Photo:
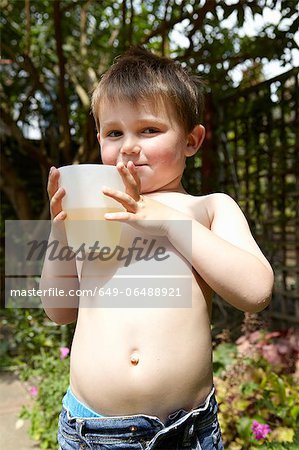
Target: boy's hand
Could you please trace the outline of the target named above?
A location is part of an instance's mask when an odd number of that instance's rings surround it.
[[[176,218],[179,213],[175,210],[161,203],[146,196],[140,195],[140,180],[133,162],[129,160],[127,167],[122,163],[118,163],[116,166],[122,178],[127,192],[123,192],[109,188],[105,186],[102,189],[103,193],[119,202],[126,210],[125,212],[109,213],[105,213],[105,219],[113,221],[127,222],[135,228],[157,236],[162,236],[167,235],[167,221]]]
[[[51,220],[54,222],[63,221],[66,217],[66,213],[62,209],[61,201],[65,194],[64,188],[58,186],[58,182],[60,174],[58,169],[52,166],[49,173],[48,181],[48,185],[47,189],[50,203],[50,208]]]

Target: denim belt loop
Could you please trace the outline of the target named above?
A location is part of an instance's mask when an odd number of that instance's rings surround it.
[[[82,440],[84,443],[85,444],[81,444],[80,449],[92,449],[92,448],[91,444],[89,444],[84,436],[83,432],[83,428],[85,424],[85,420],[83,419],[78,418],[77,420],[76,418],[76,430],[79,436]]]
[[[83,434],[82,432],[85,421],[84,420],[79,418],[80,419],[76,419],[76,430],[78,434],[81,438],[83,438]]]
[[[183,441],[182,443],[185,447],[185,445],[190,447],[192,438],[194,438],[195,433],[196,429],[195,424],[196,418],[193,418],[193,419],[190,425],[188,427],[187,425],[184,432]],[[200,449],[201,449],[200,445],[199,448]]]
[[[191,444],[191,440],[194,429],[193,423],[192,422],[191,426],[186,426],[186,429],[185,427],[182,443],[183,447],[189,447]]]

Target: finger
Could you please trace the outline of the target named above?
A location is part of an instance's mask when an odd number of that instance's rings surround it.
[[[61,203],[62,199],[65,195],[65,191],[61,186],[54,194],[50,201],[50,207],[51,215],[52,217],[56,217],[61,211],[62,210]]]
[[[129,212],[119,212],[115,213],[105,213],[103,217],[109,221],[115,221],[124,222],[130,220],[134,214]]]
[[[54,195],[57,190],[58,190],[59,186],[58,179],[59,181],[60,174],[59,170],[53,166],[50,170],[48,180],[48,184],[47,189],[50,200]]]
[[[126,188],[126,192],[135,200],[138,201],[139,199],[139,189],[134,177],[123,163],[119,162],[116,167],[121,176],[123,181]]]
[[[135,164],[131,161],[129,161],[127,165],[127,167],[134,179],[137,185],[138,191],[140,194],[141,182],[137,172]]]
[[[129,195],[128,194],[121,191],[114,190],[106,186],[102,186],[102,192],[107,196],[117,201],[124,206],[125,209],[130,212],[136,212],[138,207],[137,202]]]
[[[66,211],[61,211],[54,217],[53,222],[56,223],[63,221],[66,219],[67,215],[65,212]]]

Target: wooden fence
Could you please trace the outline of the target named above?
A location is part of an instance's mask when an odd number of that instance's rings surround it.
[[[251,228],[262,249],[269,259],[275,271],[275,288],[272,302],[267,312],[280,328],[299,325],[299,147],[298,68],[284,74],[241,91],[239,89],[235,94],[217,101],[213,111],[218,111],[216,128],[218,168],[218,185],[221,190],[233,196],[237,201],[250,221]]]

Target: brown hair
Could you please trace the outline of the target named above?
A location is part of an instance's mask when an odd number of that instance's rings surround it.
[[[175,113],[178,121],[188,134],[200,122],[203,109],[203,84],[198,76],[189,75],[178,62],[164,57],[160,57],[147,50],[139,46],[132,48],[116,59],[114,63],[102,77],[93,93],[91,102],[92,110],[98,130],[100,130],[99,116],[99,108],[102,101],[107,100],[111,102],[122,100],[128,101],[134,104],[151,100],[154,106],[163,103],[166,108],[170,105]]]

